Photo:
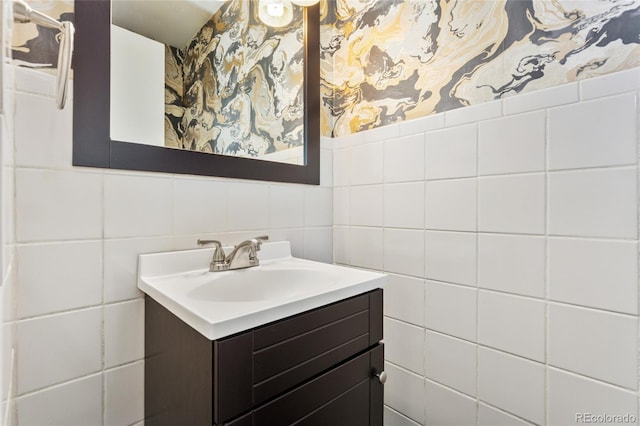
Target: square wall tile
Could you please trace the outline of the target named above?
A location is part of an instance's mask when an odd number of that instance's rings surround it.
[[[366,228],[352,227],[350,230],[350,265],[377,270],[383,270],[383,229],[379,228]]]
[[[249,184],[232,182],[234,183],[229,183],[228,196],[228,226],[230,230],[238,231],[243,230],[263,230],[269,227],[270,220],[269,216],[270,210],[270,202],[269,185],[261,183]]]
[[[20,425],[101,425],[103,408],[102,395],[102,376],[99,374],[34,393],[15,399],[15,403],[17,407],[17,420]]]
[[[331,227],[327,227],[325,228],[308,228],[304,230],[304,257],[305,259],[328,263],[333,263],[333,231]]]
[[[549,173],[549,234],[556,235],[585,236],[620,238],[638,238],[638,227],[637,212],[638,208],[637,191],[637,170],[633,168],[625,168],[553,173]]]
[[[426,179],[442,179],[464,177],[471,177],[477,175],[477,128],[476,124],[462,126],[431,132],[426,134]]]
[[[104,240],[104,302],[107,303],[143,297],[143,293],[137,288],[138,255],[152,253],[170,251],[174,249],[173,239],[169,237],[153,237],[151,238],[143,238],[108,240]],[[196,242],[192,238],[192,243],[194,247]]]
[[[478,179],[478,230],[488,232],[495,232],[541,234],[545,233],[545,174],[535,174],[533,175],[516,175],[496,177],[486,177]]]
[[[326,187],[331,188],[333,185],[333,149],[326,149],[322,148],[320,151],[320,187]]]
[[[494,120],[479,122],[478,127],[478,171],[480,175],[502,174],[511,173],[545,171],[545,144],[546,118],[545,111],[535,111],[535,112],[510,116]]]
[[[305,188],[299,185],[270,185],[269,193],[269,228],[290,228],[303,227],[305,220]]]
[[[635,93],[629,94],[570,105],[549,110],[549,169],[564,169],[633,164],[637,162],[636,148],[637,140],[637,118]]]
[[[135,423],[144,419],[144,363],[141,361],[111,370],[105,372],[105,416],[107,425],[130,425]]]
[[[278,229],[268,230],[268,234],[270,241],[287,241],[290,243],[292,256],[302,258],[304,257],[304,240],[305,236],[303,227],[299,229]],[[255,235],[248,237],[252,239]]]
[[[351,189],[348,187],[336,187],[333,191],[333,225],[350,225],[350,207]]]
[[[531,426],[531,424],[515,417],[509,414],[484,404],[480,403],[478,413],[478,426]]]
[[[108,238],[167,235],[173,234],[173,210],[174,206],[173,191],[173,183],[171,178],[150,176],[117,174],[106,174],[104,186],[105,219],[104,236]]]
[[[17,92],[15,100],[15,162],[17,166],[28,167],[70,169],[72,162],[72,134],[73,108],[58,110],[51,98]],[[37,125],[33,122],[37,118]]]
[[[428,331],[426,331],[425,346],[425,376],[429,379],[445,385],[465,394],[475,397],[476,393],[477,361],[477,345],[441,334]]]
[[[561,368],[631,389],[637,390],[638,385],[637,377],[638,367],[638,322],[636,317],[562,305],[550,304],[549,309],[549,364]]]
[[[387,381],[384,388],[384,403],[394,410],[406,416],[419,424],[424,424],[425,408],[424,410],[425,392],[424,379],[420,376],[389,363],[385,363],[385,370],[387,374]]]
[[[17,251],[18,261],[18,281],[20,285],[20,295],[18,307],[18,317],[22,318],[96,305],[102,303],[102,243],[98,241],[27,245],[18,246]]]
[[[305,199],[304,222],[305,226],[333,226],[333,192],[331,188],[317,187],[309,187],[305,189]]]
[[[425,276],[430,279],[474,286],[476,285],[476,234],[472,233],[460,233],[427,231],[425,235]]]
[[[514,354],[526,357],[544,363],[545,355],[545,319],[546,309],[544,301],[480,290],[479,294],[478,311],[478,343]]]
[[[476,341],[476,334],[477,290],[473,288],[427,281],[426,288],[425,317],[425,328],[444,333],[470,341]]]
[[[421,230],[384,229],[384,270],[390,272],[419,277],[423,277],[425,268],[425,257],[424,253],[425,243],[425,232]]]
[[[480,347],[479,352],[479,399],[492,405],[503,409],[508,412],[538,424],[543,424],[545,417],[545,369],[544,365],[486,348]]]
[[[638,311],[638,243],[629,241],[611,241],[563,238],[549,238],[549,279],[549,297],[554,300],[575,304],[637,315]]]
[[[18,242],[102,238],[102,175],[98,173],[16,169],[16,233]]]
[[[425,283],[423,279],[415,278],[392,274],[388,274],[388,282],[384,289],[384,315],[393,318],[420,326],[424,326],[425,289]]]
[[[463,179],[436,181],[431,181],[426,183],[426,207],[425,224],[427,229],[441,230],[474,231],[478,228],[476,224],[477,218],[477,179],[473,178],[471,179]]]
[[[350,147],[338,149],[336,148],[333,152],[333,181],[335,187],[348,186],[350,183]]]
[[[596,416],[605,413],[611,416],[620,416],[631,415],[636,417],[636,421],[623,423],[638,425],[637,415],[638,411],[638,399],[635,393],[602,383],[594,380],[551,368],[549,372],[548,408],[550,425],[557,425],[583,423],[592,423],[587,421],[585,416],[589,414]]]
[[[425,383],[426,391],[425,411],[426,409],[426,425],[441,426],[449,426],[472,425],[476,425],[476,401],[473,399],[426,379]]]
[[[410,183],[390,184],[384,185],[384,227],[406,228],[423,229],[425,216],[425,186],[424,182],[414,182]]]
[[[351,225],[362,226],[376,226],[381,227],[383,224],[383,185],[374,185],[372,186],[351,186],[351,192],[350,211],[351,215],[350,220]]]
[[[396,139],[391,139],[384,142],[384,182],[400,182],[419,181],[424,179],[425,173],[425,137],[422,133]]]
[[[29,392],[40,388],[80,377],[99,371],[102,366],[102,308],[93,308],[85,310],[21,321],[17,323],[17,337],[20,344],[17,354],[18,377],[17,390],[18,394]]]
[[[350,231],[349,227],[335,226],[333,229],[333,234],[334,262],[341,264],[349,264],[350,260]]]
[[[174,181],[174,228],[176,234],[197,234],[227,231],[227,186],[222,182],[205,179],[176,177]]]
[[[104,306],[104,337],[105,367],[108,368],[134,361],[144,358],[144,299],[140,299],[132,301]]]
[[[478,287],[534,297],[545,297],[545,239],[541,237],[491,234],[478,234]]]
[[[389,318],[384,318],[384,328],[385,360],[420,375],[424,375],[424,357],[423,355],[425,338],[423,328],[412,325]]]
[[[383,153],[384,151],[382,142],[377,142],[351,147],[349,167],[351,185],[362,185],[383,183]]]

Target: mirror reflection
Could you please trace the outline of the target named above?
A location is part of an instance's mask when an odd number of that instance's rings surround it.
[[[259,18],[258,2],[248,0],[214,1],[152,1],[114,0],[112,6],[111,49],[111,139],[188,150],[304,165],[304,29],[302,8],[292,4],[292,21],[280,27],[266,25]]]

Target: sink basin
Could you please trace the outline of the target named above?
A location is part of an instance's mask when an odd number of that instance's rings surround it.
[[[262,244],[260,254],[261,266],[224,272],[209,272],[208,267],[214,249],[187,250],[175,252],[139,255],[138,287],[144,292],[209,339],[214,340],[372,290],[383,287],[386,281],[385,275],[369,271],[310,261],[292,257],[289,242],[271,242]]]

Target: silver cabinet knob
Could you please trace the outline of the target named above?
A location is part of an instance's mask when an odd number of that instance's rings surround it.
[[[381,384],[385,384],[385,383],[387,380],[387,375],[385,371],[381,371],[383,372],[378,373],[375,375],[378,379]]]

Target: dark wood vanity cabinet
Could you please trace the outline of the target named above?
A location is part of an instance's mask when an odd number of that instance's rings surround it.
[[[292,425],[303,426],[382,426],[383,410],[383,386],[376,375],[383,371],[384,359],[382,340],[382,289],[369,292],[215,341],[209,340],[182,321],[147,295],[145,305],[145,425],[284,426]]]

